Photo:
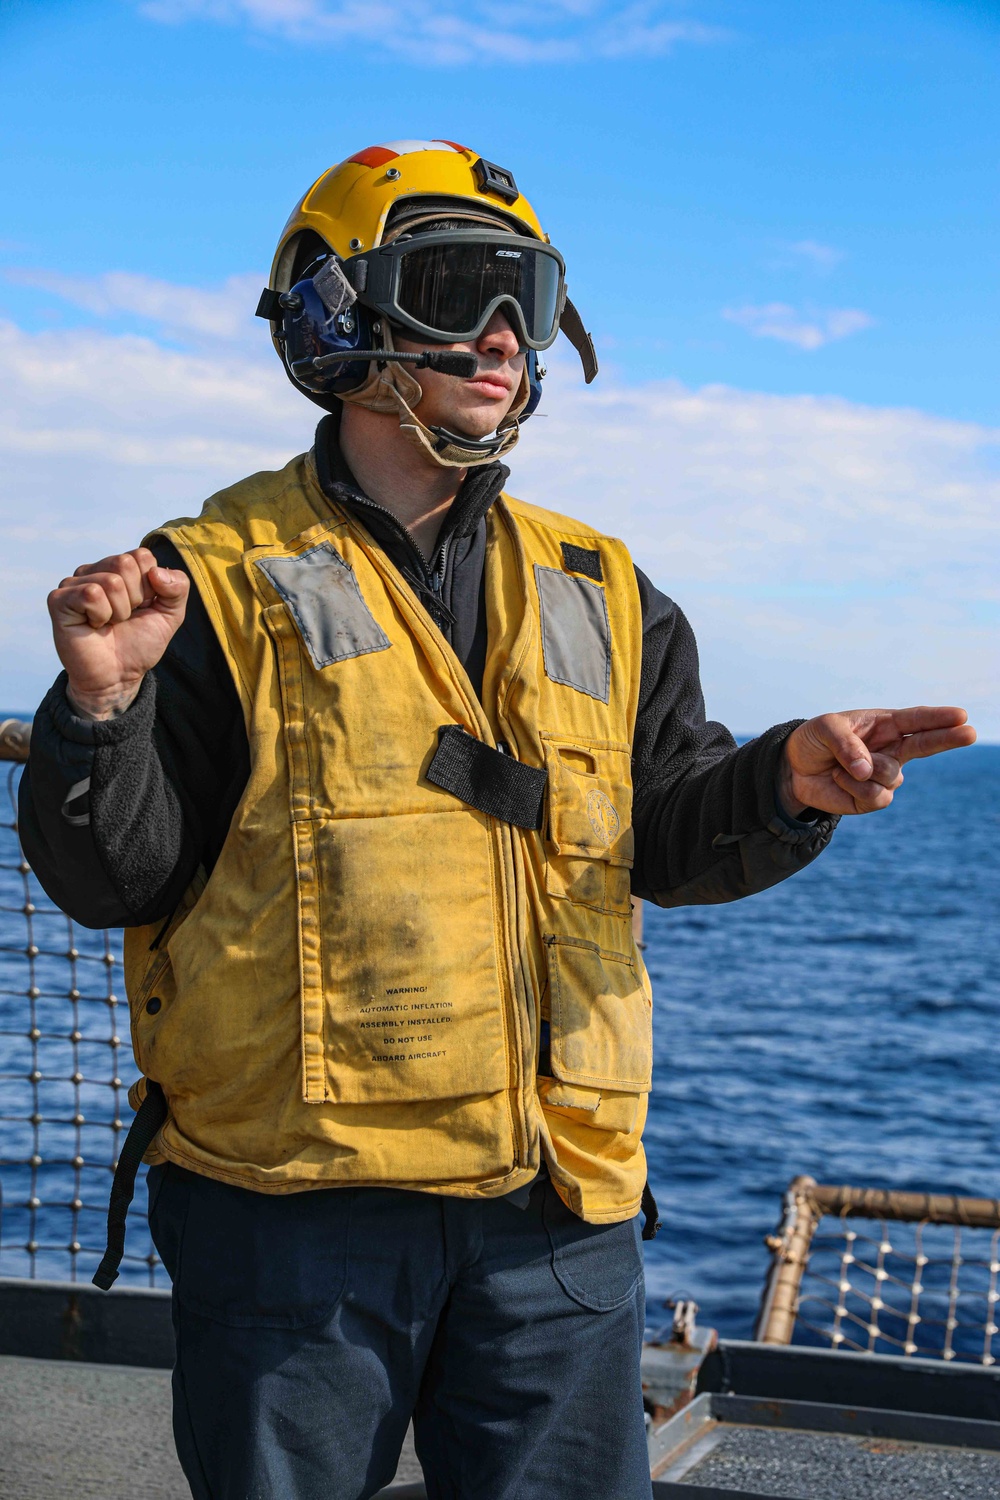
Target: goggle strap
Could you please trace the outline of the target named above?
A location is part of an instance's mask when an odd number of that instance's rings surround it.
[[[567,297],[560,318],[559,327],[577,351],[582,363],[586,385],[592,383],[598,372],[598,361],[592,337],[585,328],[581,316],[573,303]]]

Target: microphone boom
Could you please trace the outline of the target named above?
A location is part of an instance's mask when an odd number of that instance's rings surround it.
[[[456,378],[471,379],[477,374],[478,362],[475,355],[458,351],[446,351],[400,352],[386,349],[376,350],[352,350],[316,357],[311,362],[312,370],[319,372],[335,364],[378,361],[382,363],[396,362],[411,363],[417,368],[429,368]]]

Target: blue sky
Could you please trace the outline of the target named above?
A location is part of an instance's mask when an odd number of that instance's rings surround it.
[[[992,690],[997,665],[996,504],[1000,492],[1000,292],[997,279],[1000,8],[956,0],[640,0],[554,0],[534,6],[424,0],[86,0],[7,3],[0,7],[0,130],[7,167],[0,237],[0,447],[7,476],[0,629],[25,641],[16,666],[0,668],[0,699],[23,708],[39,695],[53,667],[37,605],[47,579],[42,540],[60,569],[198,502],[207,492],[308,443],[312,412],[286,389],[252,309],[280,225],[303,188],[332,162],[378,140],[437,135],[466,142],[514,171],[568,262],[570,288],[599,344],[602,378],[585,394],[568,363],[555,359],[542,418],[525,430],[511,488],[623,532],[643,565],[691,613],[701,640],[711,709],[739,730],[876,696],[967,701],[989,734],[1000,737]]]

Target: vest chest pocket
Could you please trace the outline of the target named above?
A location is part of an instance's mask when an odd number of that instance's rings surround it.
[[[550,937],[546,940],[550,999],[552,1075],[562,1083],[593,1089],[629,1093],[646,1093],[651,1086],[652,1064],[652,1009],[649,991],[632,956],[609,951],[583,939]]]
[[[635,850],[631,822],[630,752],[626,746],[606,742],[578,741],[543,735],[549,794],[546,846],[546,888],[549,895],[580,905],[625,916],[630,915],[630,871]]]
[[[255,564],[267,577],[288,608],[314,666],[320,670],[336,662],[387,649],[391,643],[373,616],[361,593],[355,572],[328,541],[293,556],[260,558]]]
[[[536,564],[534,570],[539,603],[544,669],[551,681],[570,687],[605,704],[609,703],[611,668],[611,634],[604,588],[587,579]],[[576,563],[587,555],[586,549],[570,549],[579,554]]]

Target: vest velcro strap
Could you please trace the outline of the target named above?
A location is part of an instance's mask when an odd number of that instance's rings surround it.
[[[544,795],[548,775],[544,769],[529,766],[477,739],[460,726],[452,724],[440,727],[438,747],[426,771],[427,780],[485,814],[524,829],[540,830],[542,826]]]
[[[643,1188],[640,1208],[643,1215],[643,1226],[641,1232],[641,1239],[646,1242],[655,1238],[657,1233],[662,1226],[657,1205],[647,1180]]]
[[[107,1247],[98,1270],[92,1278],[93,1284],[105,1291],[109,1290],[118,1276],[125,1245],[127,1212],[133,1198],[137,1173],[143,1158],[166,1119],[168,1111],[165,1097],[159,1084],[147,1078],[145,1096],[133,1121],[121,1150],[114,1175],[109,1204]]]

